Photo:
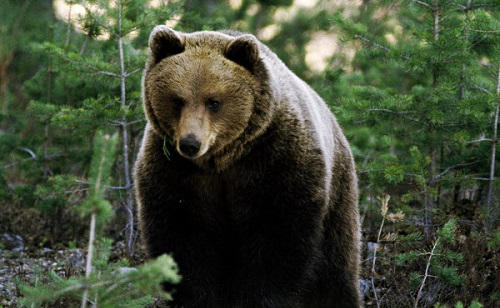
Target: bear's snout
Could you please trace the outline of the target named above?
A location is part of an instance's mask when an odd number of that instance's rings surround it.
[[[182,138],[179,142],[179,149],[180,153],[188,157],[193,157],[199,152],[201,145],[201,144],[194,135],[191,134],[186,137]]]

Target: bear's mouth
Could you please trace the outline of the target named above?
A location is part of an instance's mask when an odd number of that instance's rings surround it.
[[[176,149],[179,154],[187,159],[194,160],[206,155],[212,147],[215,141],[215,134],[210,134],[208,140],[203,141],[202,139],[193,134],[190,134],[186,136],[179,139],[176,143]]]

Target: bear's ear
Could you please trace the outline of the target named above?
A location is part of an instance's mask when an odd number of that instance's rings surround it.
[[[182,34],[164,25],[160,25],[155,27],[152,31],[150,35],[149,41],[149,45],[152,52],[152,56],[155,64],[159,62],[166,57],[174,55],[183,52],[185,48],[184,43],[184,38]]]
[[[256,67],[260,61],[259,56],[259,48],[258,43],[255,37],[251,35],[243,35],[237,37],[231,42],[227,46],[225,50],[225,56],[229,59],[242,66],[254,74],[256,71]]]

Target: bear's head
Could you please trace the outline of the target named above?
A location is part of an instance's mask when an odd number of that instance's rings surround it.
[[[271,112],[267,71],[260,55],[259,41],[253,36],[230,32],[223,33],[206,31],[189,34],[175,31],[165,26],[158,26],[152,31],[149,42],[151,52],[143,80],[143,96],[145,109],[148,120],[155,133],[169,139],[181,156],[194,161],[204,161],[208,158],[230,152],[231,144],[241,144],[243,140],[255,137],[265,126],[262,120]]]

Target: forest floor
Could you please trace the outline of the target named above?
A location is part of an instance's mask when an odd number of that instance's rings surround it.
[[[19,307],[23,296],[20,285],[33,285],[47,282],[47,273],[54,272],[60,277],[65,278],[84,275],[86,251],[84,248],[69,248],[75,245],[47,244],[33,244],[41,241],[24,240],[21,236],[10,233],[0,233],[0,308],[7,307]],[[488,247],[486,240],[482,237],[472,236],[460,236],[460,240],[454,245],[454,249],[463,253],[463,261],[459,266],[458,271],[464,274],[462,285],[454,286],[444,285],[435,279],[430,279],[427,284],[425,301],[421,307],[433,307],[437,302],[453,307],[460,301],[468,307],[473,300],[480,302],[486,307],[500,307],[499,291],[500,281],[499,269],[500,261],[498,248]],[[376,273],[377,293],[383,307],[411,307],[415,296],[415,288],[408,285],[408,278],[411,272],[422,272],[426,265],[422,263],[412,266],[396,267],[393,255],[397,254],[403,247],[397,248],[394,243],[382,242],[377,255]],[[363,264],[362,281],[365,285],[364,298],[366,307],[377,307],[370,286],[369,257]],[[111,247],[109,261],[113,263],[125,258],[124,241],[116,240]],[[135,257],[130,262],[132,267],[144,262],[144,256],[137,244]],[[67,302],[54,304],[50,307],[68,307]],[[154,307],[166,306],[154,304]]]
[[[58,249],[25,247],[20,240],[15,247],[5,247],[0,250],[0,307],[17,307],[19,298],[21,294],[19,287],[19,283],[31,285],[43,274],[52,271],[62,277],[67,277],[84,272],[84,255],[81,249]],[[2,234],[3,239],[13,236],[8,234]]]
[[[85,267],[85,258],[86,252],[78,248],[60,248],[34,247],[24,244],[24,240],[20,236],[5,233],[0,235],[0,307],[18,307],[22,293],[19,284],[33,285],[46,277],[48,272],[54,272],[60,277],[64,278],[84,275]],[[123,254],[123,248],[124,244],[121,242],[116,242],[111,248],[111,258],[120,258]]]

